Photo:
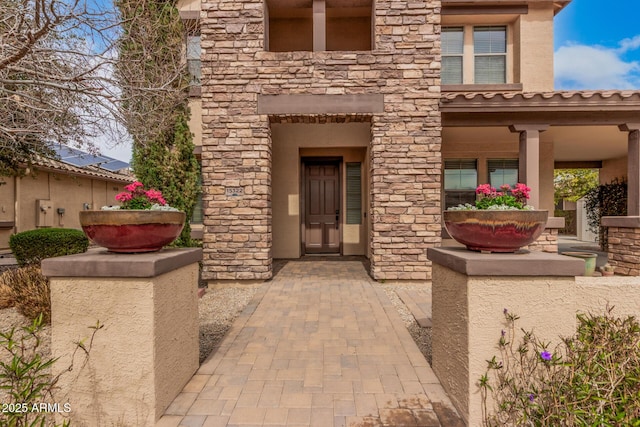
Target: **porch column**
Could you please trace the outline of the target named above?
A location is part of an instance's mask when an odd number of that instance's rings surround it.
[[[540,133],[548,129],[548,125],[509,125],[510,132],[519,132],[519,176],[521,181],[531,188],[529,203],[536,208],[540,208]]]

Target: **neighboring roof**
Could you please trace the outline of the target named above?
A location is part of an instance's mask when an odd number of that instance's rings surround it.
[[[512,121],[519,118],[528,121],[544,121],[550,124],[571,124],[576,125],[589,124],[593,125],[635,122],[640,121],[640,91],[623,91],[605,90],[603,91],[567,91],[526,93],[520,92],[443,92],[440,102],[440,110],[443,115],[443,125],[465,125],[459,120],[474,121],[484,118],[488,120]]]
[[[81,150],[70,147],[60,144],[56,144],[51,147],[56,154],[59,160],[64,163],[79,167],[88,166],[95,166],[101,169],[111,172],[115,172],[120,170],[129,168],[129,164],[126,162],[102,155],[97,155],[85,152]]]
[[[76,176],[81,176],[95,178],[124,183],[131,182],[133,177],[129,170],[129,164],[107,156],[98,156],[76,149],[62,145],[57,145],[51,148],[59,155],[60,159],[55,159],[38,156],[34,163],[34,167]]]

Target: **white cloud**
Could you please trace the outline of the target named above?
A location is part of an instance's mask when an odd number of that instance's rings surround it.
[[[640,63],[636,61],[626,61],[622,58],[622,54],[640,48],[640,35],[630,39],[625,39],[619,43],[619,48],[610,48],[599,46],[592,46],[576,44],[568,44],[559,48],[554,55],[555,89],[575,90],[596,89],[640,89]]]
[[[631,50],[635,50],[639,48],[640,48],[640,35],[637,35],[636,37],[623,39],[619,44],[620,44],[620,48],[617,50],[621,53],[625,53]]]

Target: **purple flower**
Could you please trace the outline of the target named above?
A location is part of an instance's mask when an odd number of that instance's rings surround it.
[[[530,402],[534,402],[535,396],[534,394],[529,394],[528,398]]]
[[[546,361],[550,361],[552,359],[552,355],[548,352],[546,351],[544,351],[540,353],[540,357],[544,360]]]

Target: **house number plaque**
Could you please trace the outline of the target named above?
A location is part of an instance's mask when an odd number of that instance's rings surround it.
[[[242,187],[225,187],[225,193],[227,197],[235,197],[242,196],[244,193],[244,188]]]

